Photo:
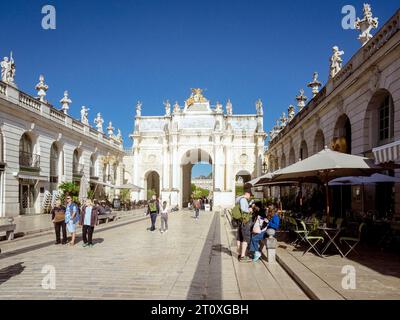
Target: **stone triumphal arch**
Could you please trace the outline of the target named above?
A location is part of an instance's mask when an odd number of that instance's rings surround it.
[[[211,106],[209,101],[203,96],[201,89],[192,89],[192,93],[181,108],[177,101],[172,107],[169,101],[164,102],[165,112],[164,116],[141,116],[142,103],[137,102],[134,131],[131,137],[133,142],[131,159],[127,159],[126,164],[132,173],[132,183],[143,189],[133,193],[132,198],[136,200],[147,200],[149,184],[160,197],[171,205],[186,206],[191,193],[190,174],[192,166],[199,162],[212,164],[213,180],[212,194],[215,207],[229,207],[234,204],[235,194],[235,178],[238,173],[245,171],[251,173],[252,177],[257,176],[261,174],[265,134],[263,128],[263,109],[261,100],[256,101],[256,114],[248,115],[239,115],[233,114],[231,103],[228,99],[224,112],[222,104],[217,102],[215,106]]]

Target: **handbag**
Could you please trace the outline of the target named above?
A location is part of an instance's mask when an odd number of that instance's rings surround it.
[[[63,210],[57,210],[55,211],[54,222],[61,222],[65,221],[65,211]]]

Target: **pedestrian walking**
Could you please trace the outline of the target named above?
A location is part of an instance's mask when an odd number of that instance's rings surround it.
[[[148,206],[147,214],[150,214],[151,224],[151,226],[150,231],[154,232],[156,228],[155,226],[157,217],[160,211],[159,201],[157,199],[156,195],[153,195],[151,200],[149,201]]]
[[[87,199],[84,206],[82,208],[82,213],[80,219],[80,225],[82,225],[82,229],[83,247],[91,247],[94,245],[93,244],[92,240],[95,226],[97,223],[99,211],[97,207],[98,206],[93,206],[92,200],[88,199]]]
[[[199,218],[199,214],[201,206],[201,204],[200,199],[195,199],[193,205],[195,213],[195,219],[198,220]]]
[[[75,244],[76,230],[76,225],[79,221],[79,209],[77,205],[72,201],[72,197],[69,195],[67,195],[66,200],[65,222],[67,227],[68,232],[71,234],[71,240],[69,244],[69,245],[73,246]]]
[[[61,201],[62,200],[56,200],[55,205],[51,212],[52,221],[54,225],[56,237],[56,241],[55,244],[57,245],[61,243],[61,237],[60,233],[62,229],[62,234],[63,238],[62,243],[63,245],[67,243],[67,233],[65,219],[65,213],[66,209],[62,206]]]
[[[168,232],[168,216],[169,210],[167,206],[167,202],[165,200],[162,204],[161,215],[161,233]]]

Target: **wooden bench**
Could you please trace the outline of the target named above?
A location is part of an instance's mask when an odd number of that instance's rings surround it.
[[[98,215],[98,223],[96,224],[100,224],[100,220],[101,221],[105,223],[107,223],[111,221],[114,221],[117,215],[117,214],[112,212],[110,213],[102,214]]]
[[[14,232],[16,228],[16,224],[6,224],[4,225],[0,225],[0,232],[6,232],[6,236],[7,240],[13,240],[14,238]]]

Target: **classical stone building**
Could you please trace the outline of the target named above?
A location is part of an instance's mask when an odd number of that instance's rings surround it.
[[[91,185],[100,194],[112,196],[115,186],[121,183],[123,171],[122,159],[124,154],[120,135],[115,136],[109,126],[109,136],[104,134],[102,128],[103,120],[99,113],[95,119],[96,129],[90,126],[88,120],[88,109],[82,107],[81,116],[81,121],[76,120],[67,114],[71,102],[66,91],[61,102],[63,110],[58,110],[45,100],[46,93],[48,86],[44,84],[44,77],[41,76],[37,85],[38,97],[31,96],[19,90],[14,83],[12,60],[5,59],[1,64],[2,70],[2,81],[0,81],[0,217],[5,217],[27,214],[41,213],[53,203],[57,196],[58,187],[60,183],[74,181],[79,184]]]
[[[269,172],[282,168],[316,153],[326,146],[339,151],[372,158],[378,163],[400,163],[400,11],[397,11],[392,18],[387,21],[373,37],[364,32],[360,37],[363,46],[342,66],[340,57],[345,53],[334,47],[331,63],[331,74],[330,78],[321,91],[317,91],[321,85],[315,74],[313,81],[307,85],[313,89],[313,98],[305,105],[306,98],[303,90],[297,98],[299,112],[295,114],[292,104],[288,110],[288,117],[284,114],[270,133],[269,145],[265,155],[269,164]],[[379,202],[385,195],[382,187],[369,186],[366,200],[368,208],[379,207]],[[396,199],[395,208],[396,214],[400,216],[400,187],[397,183],[395,193]],[[354,197],[354,187],[352,191],[352,209],[360,210],[361,206],[360,201]],[[370,7],[366,4],[363,12],[372,16]],[[363,22],[374,21],[364,16]],[[400,176],[400,172],[397,170],[390,173]]]
[[[171,106],[168,101],[164,103],[165,111],[164,116],[141,116],[141,102],[137,104],[134,131],[131,136],[133,140],[132,155],[124,158],[126,171],[131,171],[131,181],[144,189],[132,195],[135,200],[143,200],[147,198],[147,191],[151,189],[172,205],[186,206],[189,200],[191,189],[191,170],[194,164],[201,162],[211,164],[213,172],[213,197],[215,206],[230,207],[234,204],[235,176],[243,174],[257,177],[261,172],[265,135],[263,128],[263,110],[261,100],[257,101],[256,106],[257,114],[251,115],[235,115],[232,111],[232,103],[228,101],[225,114],[222,106],[219,102],[212,108],[209,101],[202,95],[201,89],[192,89],[192,94],[182,107],[176,102],[171,112]]]

